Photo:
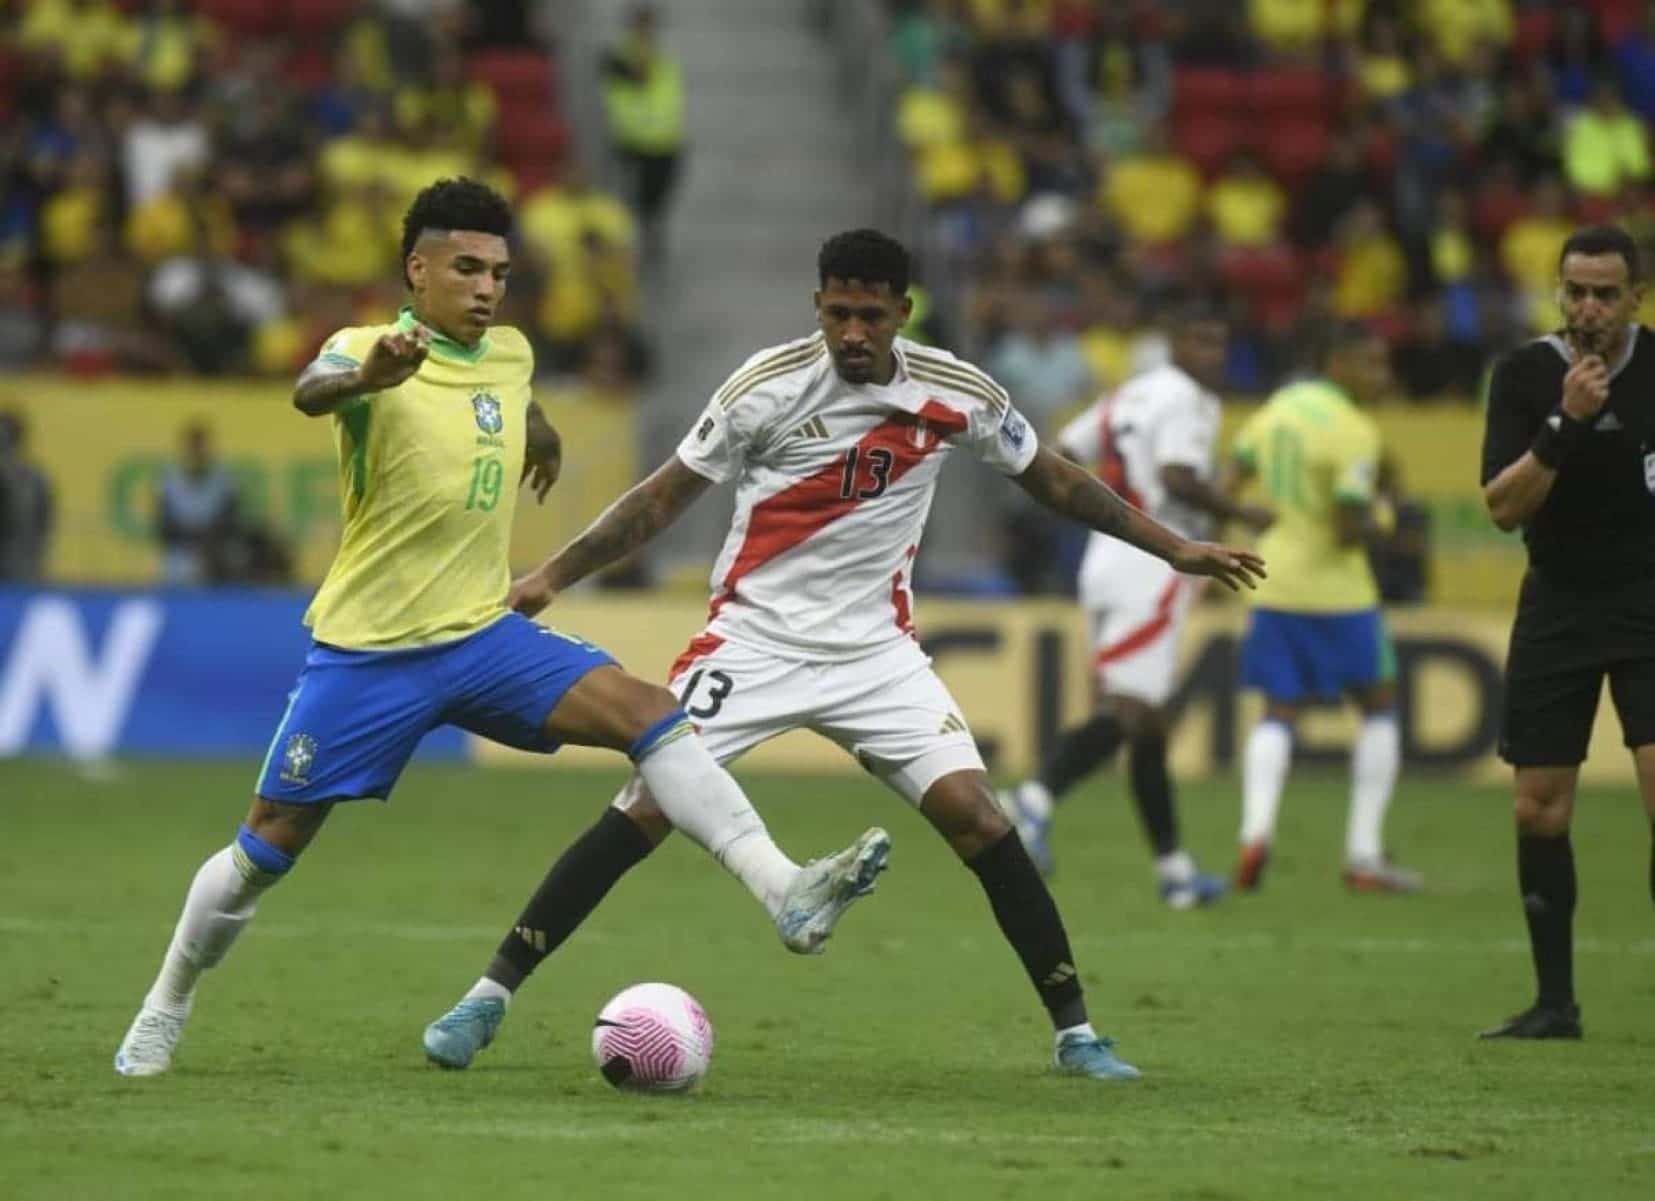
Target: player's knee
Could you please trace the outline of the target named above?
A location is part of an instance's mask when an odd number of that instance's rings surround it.
[[[633,680],[623,694],[613,716],[620,725],[620,733],[629,745],[634,745],[661,725],[682,712],[678,700],[668,689],[659,685]]]
[[[925,815],[962,858],[969,859],[998,842],[1011,831],[1011,824],[986,791],[975,789],[950,789],[927,797],[923,808]]]
[[[1573,801],[1572,789],[1544,790],[1520,790],[1515,797],[1513,809],[1516,826],[1521,833],[1546,837],[1555,837],[1568,832],[1572,815]]]
[[[273,865],[286,861],[274,874],[283,874],[310,843],[331,809],[331,803],[287,804],[255,798],[238,835],[238,844],[253,862],[263,870],[273,870],[258,860],[261,848],[268,851],[267,857]]]

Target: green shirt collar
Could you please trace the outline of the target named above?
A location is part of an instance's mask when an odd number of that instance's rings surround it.
[[[446,358],[456,359],[469,364],[476,364],[490,349],[490,338],[485,334],[474,347],[468,347],[429,327],[431,334],[431,348]],[[403,306],[399,311],[395,327],[402,332],[411,331],[418,322],[410,306]]]

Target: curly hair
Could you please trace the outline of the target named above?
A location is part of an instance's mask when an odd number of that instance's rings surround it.
[[[907,292],[910,280],[910,259],[907,251],[900,242],[877,230],[862,228],[836,234],[822,244],[818,257],[819,284],[825,287],[830,278],[846,281],[857,280],[866,285],[886,284],[894,295],[901,296]]]
[[[402,256],[404,263],[412,252],[421,234],[429,230],[481,232],[506,237],[512,230],[513,218],[510,206],[503,196],[484,183],[464,177],[439,179],[419,192],[404,216],[402,228]],[[405,283],[409,282],[404,268]]]

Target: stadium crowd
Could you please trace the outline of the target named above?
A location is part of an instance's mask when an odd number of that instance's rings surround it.
[[[552,53],[536,41],[524,0],[25,0],[0,14],[0,369],[49,366],[75,371],[293,374],[330,332],[348,324],[385,320],[403,300],[396,273],[401,215],[416,190],[440,176],[472,173],[512,196],[521,220],[510,320],[532,334],[544,371],[580,376],[588,389],[625,392],[645,358],[639,327],[635,220],[625,203],[592,185],[570,150]]]
[[[1236,332],[1226,373],[1229,391],[1260,394],[1289,373],[1306,329],[1334,317],[1372,321],[1389,337],[1399,388],[1416,399],[1474,397],[1489,354],[1559,322],[1554,297],[1558,249],[1578,221],[1620,220],[1646,245],[1655,243],[1655,187],[1648,134],[1655,119],[1655,0],[890,0],[890,49],[908,82],[895,118],[926,212],[929,274],[955,282],[954,341],[989,367],[1032,413],[1047,419],[1166,354],[1154,324],[1158,299],[1192,289],[1224,298]]]

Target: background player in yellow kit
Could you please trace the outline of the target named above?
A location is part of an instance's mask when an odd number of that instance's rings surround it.
[[[404,278],[412,299],[392,325],[346,329],[332,338],[295,384],[294,405],[307,416],[333,415],[344,500],[340,550],[305,617],[315,639],[259,774],[253,803],[233,842],[206,861],[195,877],[160,972],[115,1056],[122,1075],[153,1075],[167,1070],[192,1005],[198,976],[224,956],[267,888],[284,877],[338,800],[388,797],[422,735],[448,722],[514,747],[550,753],[565,741],[626,751],[666,814],[764,900],[790,950],[818,951],[845,907],[869,890],[889,851],[885,833],[873,828],[840,854],[801,868],[780,852],[737,784],[709,755],[671,691],[623,673],[606,652],[507,610],[509,539],[519,477],[527,472],[542,497],[560,469],[560,442],[531,398],[532,351],[517,329],[490,326],[506,291],[512,214],[505,200],[481,183],[442,180],[420,193],[403,219]],[[504,1010],[505,990],[483,983],[462,1005],[462,1017],[493,1029]]]
[[[1241,683],[1264,692],[1267,710],[1246,741],[1240,859],[1235,882],[1238,889],[1257,889],[1269,857],[1292,748],[1294,725],[1305,706],[1347,696],[1359,707],[1362,722],[1352,755],[1352,788],[1344,873],[1345,884],[1359,891],[1414,891],[1419,877],[1390,864],[1382,851],[1382,828],[1400,766],[1400,736],[1395,712],[1394,657],[1379,607],[1379,592],[1367,555],[1367,543],[1382,536],[1386,523],[1374,502],[1381,447],[1377,425],[1357,407],[1378,398],[1388,383],[1388,351],[1383,337],[1365,325],[1343,324],[1332,329],[1320,350],[1319,377],[1282,388],[1239,431],[1233,452],[1239,473],[1261,484],[1277,516],[1258,546],[1272,571],[1247,598],[1253,610],[1241,654]]]

